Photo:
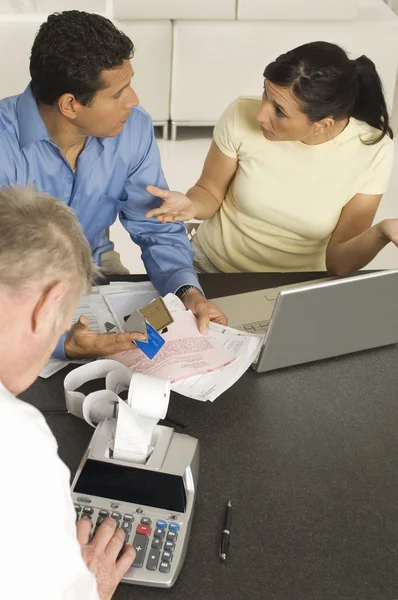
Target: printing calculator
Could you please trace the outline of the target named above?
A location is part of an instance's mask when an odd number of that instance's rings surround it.
[[[154,450],[144,464],[112,458],[112,437],[117,419],[108,419],[98,425],[73,480],[71,488],[77,518],[85,517],[92,520],[92,535],[104,519],[109,516],[115,519],[118,525],[126,533],[126,543],[132,544],[136,550],[135,561],[122,580],[126,583],[168,588],[174,584],[181,570],[187,549],[196,497],[199,469],[199,441],[191,436],[177,433],[169,427],[156,426],[154,431],[155,441]]]

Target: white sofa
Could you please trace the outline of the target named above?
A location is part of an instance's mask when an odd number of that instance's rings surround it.
[[[113,16],[117,19],[151,19],[156,18],[177,20],[175,19],[183,19],[234,20],[236,16],[236,0],[144,0],[113,0]],[[336,0],[339,2],[345,0]]]
[[[100,11],[110,18],[133,40],[136,50],[133,65],[135,72],[133,83],[143,105],[151,115],[155,124],[163,126],[164,138],[167,134],[167,121],[172,120],[172,139],[176,137],[178,127],[184,125],[213,125],[227,105],[239,95],[260,95],[262,86],[262,73],[267,63],[283,52],[305,42],[322,39],[338,43],[354,56],[365,54],[374,60],[382,78],[388,102],[392,107],[398,63],[398,18],[382,0],[274,0],[144,0],[18,0],[0,0],[0,98],[22,91],[29,80],[28,66],[30,49],[39,24],[49,11],[75,8]]]
[[[356,19],[344,21],[299,21],[281,20],[277,21],[245,20],[204,22],[200,21],[175,21],[173,29],[173,53],[170,116],[172,123],[172,136],[175,140],[178,126],[187,125],[214,124],[226,106],[235,98],[241,95],[261,95],[263,78],[262,74],[266,65],[284,51],[304,43],[321,39],[339,44],[355,57],[362,54],[369,56],[375,63],[382,79],[388,103],[392,107],[398,63],[398,17],[380,0],[361,1]]]
[[[132,84],[143,106],[152,117],[154,124],[163,127],[163,138],[167,139],[171,85],[172,35],[172,24],[170,20],[154,20],[150,21],[117,21],[116,25],[131,38],[135,46],[135,54],[132,62],[135,73],[133,79]]]
[[[285,0],[238,0],[237,5],[237,20],[245,19],[252,20],[262,19],[263,20],[295,20],[302,21],[343,20],[350,20],[356,18],[358,9],[358,5],[357,0],[320,0],[310,1],[304,0],[299,1]]]
[[[163,137],[166,138],[168,125],[171,77],[172,25],[170,20],[159,21],[118,22],[115,24],[132,39],[135,45],[135,55],[133,61],[134,72],[134,87],[142,104],[151,115],[155,125],[163,126]],[[0,20],[0,98],[22,93],[30,79],[29,70],[29,57],[34,38],[39,27],[39,21],[23,22],[10,20]],[[13,56],[10,64],[10,55]]]
[[[0,13],[25,14],[40,13],[44,14],[67,10],[76,9],[86,11],[101,13],[106,10],[106,4],[107,0],[0,0]]]

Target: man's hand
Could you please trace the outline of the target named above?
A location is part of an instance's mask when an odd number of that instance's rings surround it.
[[[92,523],[90,519],[80,519],[77,523],[77,539],[80,545],[83,559],[89,569],[96,577],[98,593],[101,600],[111,600],[117,586],[124,575],[131,566],[135,559],[136,553],[135,549],[130,545],[126,545],[125,549],[118,560],[118,556],[123,547],[125,539],[125,534],[123,530],[117,527],[116,521],[108,516],[99,527],[97,532],[90,543],[89,539]]]
[[[190,199],[182,193],[167,190],[163,190],[154,186],[149,185],[145,188],[149,193],[164,200],[162,204],[159,208],[148,211],[145,216],[148,218],[155,217],[162,223],[180,221],[188,221],[196,216],[196,208]]]
[[[88,328],[88,318],[82,315],[72,328],[65,342],[64,349],[65,353],[68,358],[85,358],[106,356],[133,349],[135,340],[141,341],[145,341],[145,336],[140,333],[120,333],[98,334]]]
[[[182,300],[186,308],[191,311],[198,318],[198,329],[203,335],[208,333],[209,320],[220,324],[226,325],[228,324],[228,320],[225,314],[221,312],[215,304],[208,300],[201,294],[199,290],[192,288],[183,296]]]

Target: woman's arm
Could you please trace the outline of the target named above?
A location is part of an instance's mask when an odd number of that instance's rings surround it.
[[[344,276],[365,266],[391,241],[398,245],[398,219],[388,219],[371,226],[383,195],[356,194],[348,203],[342,211],[336,227],[329,241],[326,252],[326,268],[332,275]]]
[[[226,156],[213,141],[205,161],[202,173],[197,183],[188,191],[186,196],[178,192],[163,190],[153,186],[147,186],[147,191],[153,195],[160,197],[163,201],[162,205],[158,208],[147,212],[146,217],[156,217],[160,222],[185,221],[195,218],[201,220],[209,219],[218,211],[227,193],[230,184],[238,168],[238,159]]]
[[[230,184],[236,173],[238,166],[238,159],[231,158],[227,156],[219,149],[213,140],[211,146],[205,161],[202,173],[197,183],[187,191],[187,196],[195,207],[196,211],[196,218],[202,220],[211,218],[219,209],[226,196]]]

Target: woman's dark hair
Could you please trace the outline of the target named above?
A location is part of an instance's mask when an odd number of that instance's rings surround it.
[[[351,61],[344,50],[335,44],[321,41],[303,45],[280,56],[266,67],[264,75],[271,83],[284,87],[289,85],[302,110],[313,123],[328,117],[338,120],[352,116],[359,120],[366,122],[381,132],[376,138],[364,143],[377,144],[386,134],[393,138],[393,133],[389,123],[389,117],[381,82],[373,62],[364,55]]]
[[[49,105],[54,104],[63,93],[71,93],[82,105],[89,105],[97,91],[107,86],[101,78],[101,71],[119,66],[126,60],[132,58],[134,53],[134,43],[113,25],[111,21],[99,15],[74,10],[51,14],[46,22],[42,24],[37,34],[31,51],[30,68],[32,92],[37,102]]]

